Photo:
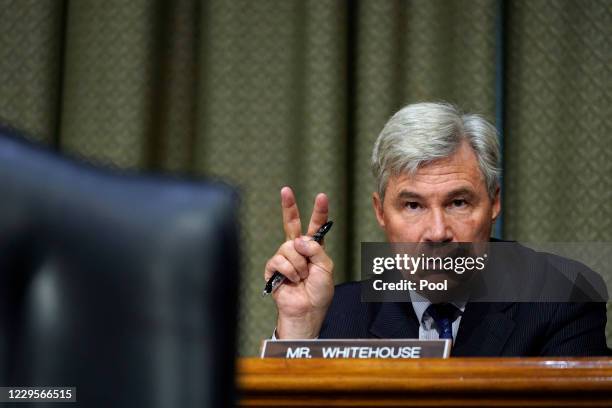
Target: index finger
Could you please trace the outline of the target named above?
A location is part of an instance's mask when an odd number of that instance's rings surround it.
[[[283,187],[281,190],[281,205],[282,209],[283,223],[286,239],[287,240],[295,239],[301,235],[301,224],[299,212],[296,200],[293,192],[290,187]]]
[[[307,235],[311,236],[315,234],[320,227],[327,222],[328,218],[329,208],[329,202],[328,198],[325,193],[321,193],[316,196],[310,221],[308,229]]]

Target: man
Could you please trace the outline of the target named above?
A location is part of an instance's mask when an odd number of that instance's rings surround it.
[[[301,222],[295,198],[290,188],[284,187],[280,192],[286,240],[265,266],[265,280],[277,270],[289,279],[272,294],[279,311],[275,336],[282,339],[335,338],[453,338],[452,356],[608,355],[604,332],[606,321],[605,303],[585,303],[453,302],[432,305],[426,298],[407,303],[379,302],[361,302],[360,284],[356,282],[334,286],[332,276],[334,265],[322,246],[309,239],[328,218],[328,198],[322,193],[316,197],[306,236],[301,236]],[[494,127],[478,115],[463,115],[450,104],[422,103],[407,106],[395,114],[384,127],[375,144],[372,156],[372,168],[378,186],[372,197],[375,215],[389,242],[449,243],[454,242],[487,242],[501,207],[498,180],[499,147]]]

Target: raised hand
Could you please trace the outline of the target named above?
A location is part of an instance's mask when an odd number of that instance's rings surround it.
[[[288,279],[272,294],[278,308],[277,333],[278,337],[284,339],[312,338],[317,337],[334,292],[333,276],[333,262],[326,253],[323,245],[312,241],[311,237],[328,219],[328,197],[321,193],[316,196],[306,236],[302,235],[300,215],[293,191],[287,186],[281,189],[281,204],[286,241],[280,246],[275,255],[270,258],[266,264],[264,277],[266,282],[276,270]]]

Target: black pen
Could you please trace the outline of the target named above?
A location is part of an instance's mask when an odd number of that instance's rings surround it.
[[[267,282],[261,296],[265,296],[270,294],[277,288],[282,284],[286,277],[277,271],[276,270]],[[320,227],[318,231],[313,235],[312,240],[318,243],[322,241],[326,233],[330,230],[333,223],[332,221],[328,221]]]

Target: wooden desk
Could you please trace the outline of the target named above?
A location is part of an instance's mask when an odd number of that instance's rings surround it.
[[[237,381],[241,406],[284,406],[289,407],[304,406],[362,407],[385,406],[538,406],[556,407],[575,406],[612,406],[612,359],[561,359],[512,358],[506,359],[463,358],[408,360],[297,360],[246,358],[238,360]]]

